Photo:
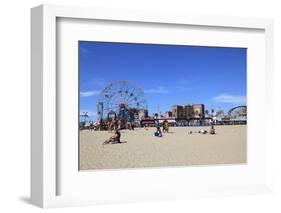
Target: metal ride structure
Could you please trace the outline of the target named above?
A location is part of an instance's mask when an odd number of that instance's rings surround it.
[[[100,120],[105,120],[120,119],[124,122],[131,122],[138,118],[138,113],[142,110],[147,110],[147,102],[145,98],[143,90],[135,84],[129,81],[125,80],[120,80],[111,83],[105,86],[101,92],[97,102],[97,112]]]
[[[228,115],[231,119],[240,120],[246,120],[247,118],[247,106],[238,106],[236,107],[235,107],[229,110]]]

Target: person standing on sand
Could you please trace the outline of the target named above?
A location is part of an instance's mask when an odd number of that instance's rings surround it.
[[[91,132],[94,128],[94,124],[93,121],[90,121],[89,131],[90,130]]]
[[[108,125],[107,123],[108,128],[108,132],[111,132],[111,123],[112,125],[111,121],[108,121]]]
[[[114,119],[112,122],[112,129],[115,130],[116,130],[116,123],[118,122]]]
[[[168,133],[169,131],[169,124],[167,120],[164,120],[163,125],[163,133],[164,131]]]
[[[163,133],[164,133],[166,129],[165,128],[165,124],[166,120],[165,119],[162,123],[162,129]]]
[[[120,130],[121,130],[121,119],[118,119],[117,124],[117,129]]]

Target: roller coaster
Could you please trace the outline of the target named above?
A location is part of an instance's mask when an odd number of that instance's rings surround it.
[[[237,106],[233,108],[231,108],[228,112],[228,117],[232,120],[246,120],[247,118],[247,106],[243,105],[244,106]]]

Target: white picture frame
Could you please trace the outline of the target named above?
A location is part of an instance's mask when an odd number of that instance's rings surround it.
[[[43,208],[65,206],[86,205],[102,203],[126,202],[131,201],[136,202],[146,200],[160,200],[202,196],[262,193],[266,192],[270,192],[270,178],[262,178],[252,184],[248,182],[230,185],[224,185],[224,184],[207,187],[198,183],[194,188],[179,188],[173,185],[165,188],[163,183],[159,185],[160,189],[153,189],[156,193],[148,193],[147,189],[140,193],[136,191],[135,195],[132,189],[127,195],[117,196],[120,192],[110,197],[111,192],[107,191],[101,195],[66,195],[58,193],[59,189],[60,179],[59,174],[63,165],[58,164],[59,155],[58,150],[60,148],[57,143],[58,134],[57,131],[57,109],[58,105],[57,94],[60,82],[57,78],[57,27],[57,22],[59,18],[69,19],[98,20],[138,23],[152,23],[156,25],[215,27],[224,28],[230,31],[236,29],[260,30],[264,32],[265,50],[265,62],[264,73],[266,77],[263,81],[265,86],[262,90],[266,96],[264,107],[273,105],[273,97],[271,93],[273,89],[273,21],[269,19],[243,18],[237,17],[223,17],[196,15],[178,14],[164,14],[140,11],[129,11],[106,9],[101,9],[67,6],[42,5],[31,9],[31,22],[32,26],[31,35],[31,53],[32,59],[31,68],[32,87],[31,95],[32,99],[31,108],[31,182],[31,199],[32,203]],[[270,131],[269,124],[271,118],[267,118],[266,127],[266,131],[262,133],[264,137],[263,146],[267,146],[270,142]],[[155,178],[165,175],[162,171],[171,172],[164,169],[149,170],[142,174],[155,176]],[[264,166],[256,174],[263,172],[265,177],[270,177],[270,167],[264,158]],[[123,178],[133,171],[121,172]],[[186,168],[181,168],[178,174],[176,170],[173,178]],[[228,168],[228,170],[233,170],[236,168]]]

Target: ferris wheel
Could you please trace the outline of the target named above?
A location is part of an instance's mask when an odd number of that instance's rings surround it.
[[[110,119],[110,117],[120,118],[125,121],[132,120],[137,113],[142,110],[147,110],[147,103],[142,89],[135,84],[129,81],[125,80],[120,80],[111,83],[105,86],[100,95],[97,102],[97,112],[100,119]]]

